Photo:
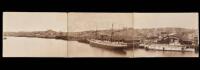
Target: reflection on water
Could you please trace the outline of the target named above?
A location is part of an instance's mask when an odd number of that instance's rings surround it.
[[[8,39],[4,40],[3,41],[3,57],[127,57],[125,56],[130,57],[130,56],[126,54],[130,52],[130,51],[118,50],[108,50],[101,48],[96,47],[92,47],[88,44],[80,43],[76,41],[68,41],[52,39],[36,38],[18,37],[8,37]],[[132,49],[131,51],[132,52]]]
[[[82,43],[80,43],[76,41],[68,41],[68,54],[69,52],[68,56],[71,57],[130,57],[132,56],[126,54],[128,53],[132,53],[132,49],[131,52],[129,49],[128,51],[126,50],[127,51],[123,50],[107,49],[104,48],[92,47],[88,44]]]
[[[7,37],[7,39],[5,40],[3,40],[3,57],[62,57],[67,55],[66,52],[67,54],[67,49],[64,48],[68,45],[67,44],[65,41],[61,40],[50,39],[34,38],[18,37]]]
[[[140,49],[133,48],[120,50],[118,49],[108,49],[96,47],[92,47],[88,44],[82,43],[75,41],[68,41],[52,39],[35,38],[17,37],[7,37],[7,39],[3,40],[3,57],[198,57],[198,53],[190,52],[182,52],[164,51],[154,51],[150,50]]]
[[[96,48],[101,49],[107,51],[108,51],[121,55],[126,55],[127,51],[126,53],[126,50],[120,49],[108,49],[97,47],[93,47]]]

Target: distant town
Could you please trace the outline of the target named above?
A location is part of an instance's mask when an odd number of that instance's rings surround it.
[[[142,29],[125,28],[123,29],[113,30],[114,34],[113,36],[113,40],[118,41],[130,42],[137,41],[143,42],[148,41],[153,42],[157,40],[162,36],[164,35],[169,37],[170,38],[172,36],[176,37],[180,39],[182,44],[189,44],[198,43],[198,34],[197,30],[192,29],[178,28],[160,28]],[[46,38],[56,39],[69,40],[79,41],[83,40],[84,41],[86,39],[96,38],[105,39],[109,39],[110,33],[111,35],[111,30],[95,30],[91,31],[75,32],[57,32],[52,30],[48,30],[46,31],[42,31],[24,32],[4,32],[3,35],[6,36],[24,37],[29,37]]]

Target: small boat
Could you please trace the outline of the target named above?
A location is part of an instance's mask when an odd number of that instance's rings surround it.
[[[82,40],[78,40],[78,42],[85,43],[87,43],[88,45],[89,41],[90,40],[84,39],[80,39]]]
[[[7,39],[5,36],[3,39]]]

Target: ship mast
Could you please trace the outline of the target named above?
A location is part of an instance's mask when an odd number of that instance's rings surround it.
[[[95,37],[95,39],[99,38],[97,36],[97,27],[96,25]]]
[[[134,23],[134,13],[130,14],[132,15],[132,19],[133,31],[133,36],[132,34],[133,37],[132,38],[134,38],[134,32],[135,34]],[[131,40],[133,40],[132,44],[133,43],[132,47],[133,46],[133,52],[134,51],[134,43],[134,39]],[[131,57],[134,57],[134,52],[133,53],[133,56]]]
[[[112,27],[111,38],[111,43],[113,40],[113,33],[114,35],[113,29],[113,25],[112,23]]]

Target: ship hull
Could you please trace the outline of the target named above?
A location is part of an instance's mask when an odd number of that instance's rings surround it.
[[[155,50],[168,51],[185,51],[192,52],[196,50],[193,48],[186,48],[182,46],[170,45],[162,45],[156,44],[158,45],[155,44],[153,45],[147,45],[143,47],[146,49],[151,50]]]
[[[128,48],[128,46],[126,45],[112,45],[100,43],[94,42],[96,41],[89,40],[89,44],[93,47],[97,47],[109,49],[121,49]]]

